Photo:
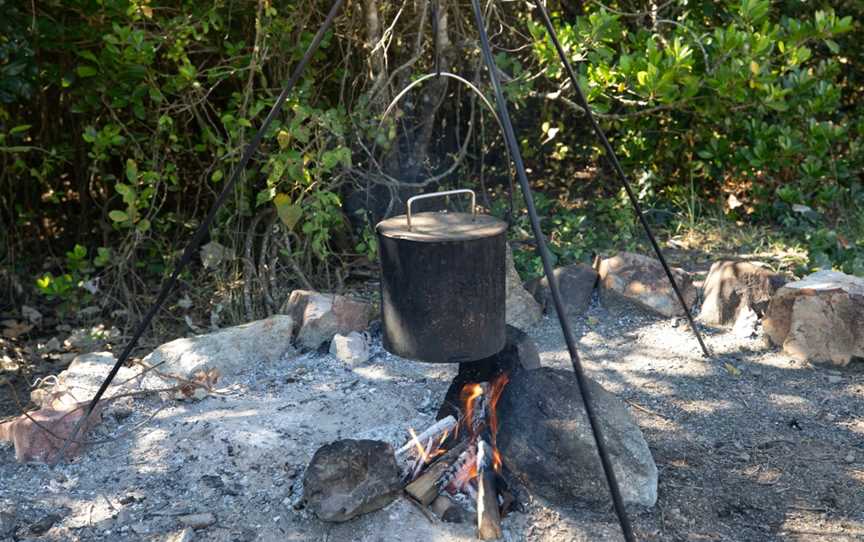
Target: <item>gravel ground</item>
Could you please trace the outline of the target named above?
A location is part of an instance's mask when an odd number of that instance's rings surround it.
[[[473,526],[434,523],[404,498],[384,509],[344,524],[323,524],[298,505],[302,470],[318,446],[341,437],[368,437],[400,442],[407,426],[422,427],[431,422],[456,367],[424,364],[389,356],[376,343],[377,353],[371,362],[352,369],[330,355],[312,354],[266,366],[249,367],[240,377],[226,379],[224,393],[196,403],[142,399],[113,405],[92,438],[103,441],[76,462],[53,469],[43,465],[16,465],[12,447],[0,447],[0,540],[171,540],[181,532],[183,514],[212,513],[214,522],[195,531],[195,540],[232,541],[464,541],[473,540]],[[704,361],[685,321],[659,320],[633,311],[611,314],[595,301],[586,317],[573,322],[587,373],[630,404],[660,469],[659,501],[653,509],[630,509],[638,539],[681,541],[864,540],[864,371],[859,365],[836,371],[797,362],[763,345],[761,338],[741,339],[731,333],[704,330],[715,360]],[[612,509],[556,508],[529,497],[524,511],[509,515],[504,522],[506,541],[543,541],[622,540]],[[545,365],[569,368],[570,363],[554,316],[531,330]]]

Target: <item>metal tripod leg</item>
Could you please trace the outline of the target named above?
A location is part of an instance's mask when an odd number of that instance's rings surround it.
[[[640,204],[631,187],[612,147],[602,129],[597,122],[581,89],[572,66],[561,45],[543,2],[541,0],[535,3],[539,10],[545,26],[551,38],[560,59],[567,73],[576,95],[578,105],[583,108],[597,137],[603,146],[606,156],[615,171],[620,182],[623,186],[653,248],[684,311],[690,326],[700,346],[705,357],[712,357],[699,331],[689,308],[676,282],[669,266],[644,215]]]
[[[483,55],[495,93],[499,116],[504,128],[504,134],[525,200],[532,227],[561,327],[571,360],[572,367],[580,392],[612,499],[617,517],[626,541],[636,541],[624,505],[620,490],[609,456],[594,408],[592,399],[575,345],[575,338],[564,311],[558,283],[554,275],[550,256],[547,250],[519,146],[509,114],[506,100],[501,87],[487,34],[479,0],[471,0],[480,37]]]

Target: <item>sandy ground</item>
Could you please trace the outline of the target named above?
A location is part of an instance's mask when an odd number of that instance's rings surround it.
[[[213,512],[217,522],[196,532],[195,540],[232,541],[473,541],[473,526],[444,524],[429,518],[402,497],[382,510],[343,524],[325,524],[298,506],[303,468],[319,445],[341,438],[369,437],[401,442],[407,426],[422,427],[430,423],[457,367],[425,364],[392,357],[380,350],[370,362],[352,369],[330,355],[312,354],[266,366],[249,367],[241,376],[225,381],[225,394],[190,403],[152,399],[115,404],[92,438],[105,440],[74,463],[57,467],[15,464],[12,447],[0,447],[0,511],[17,523],[14,540],[169,540],[181,530],[180,514]],[[706,331],[706,341],[719,357],[705,361],[684,321],[657,320],[635,312],[611,314],[594,302],[587,316],[574,321],[586,372],[629,404],[645,435],[660,471],[659,500],[654,509],[630,509],[638,539],[679,541],[864,540],[864,370],[860,365],[837,371],[800,363],[764,346],[761,338],[741,339],[725,332]],[[543,541],[622,540],[611,507],[562,509],[528,498],[524,509],[505,518],[505,541]],[[556,319],[547,317],[531,334],[538,343],[544,365],[570,366]]]

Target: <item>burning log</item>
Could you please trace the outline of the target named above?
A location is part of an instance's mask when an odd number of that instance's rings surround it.
[[[450,434],[456,426],[456,419],[452,416],[447,416],[434,424],[416,436],[412,436],[412,438],[396,451],[396,457],[399,458],[409,454],[418,447],[422,447],[422,443],[426,442],[430,440],[433,442],[443,441],[442,435]]]
[[[443,475],[439,483],[439,487],[452,493],[464,490],[466,487],[470,487],[469,483],[476,474],[476,448],[473,444],[469,444],[466,449],[460,453],[457,459]]]
[[[483,540],[494,540],[502,537],[501,522],[498,499],[495,483],[496,474],[493,469],[493,460],[491,446],[481,437],[477,444],[477,477],[478,481],[477,504],[478,537]]]
[[[439,493],[439,481],[467,448],[467,442],[464,442],[450,450],[442,456],[428,468],[416,479],[406,486],[405,491],[422,504],[427,506],[433,502]]]

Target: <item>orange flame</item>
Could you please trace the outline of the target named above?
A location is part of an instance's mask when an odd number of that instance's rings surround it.
[[[464,385],[460,393],[460,397],[463,407],[464,416],[463,417],[463,422],[469,434],[473,436],[474,432],[473,423],[474,408],[476,399],[483,395],[483,389],[481,385],[477,383],[471,383]]]
[[[423,458],[424,463],[427,463],[429,458],[428,454],[425,448],[419,439],[416,433],[410,426],[408,429],[411,436],[411,440],[417,449],[419,457]]]

